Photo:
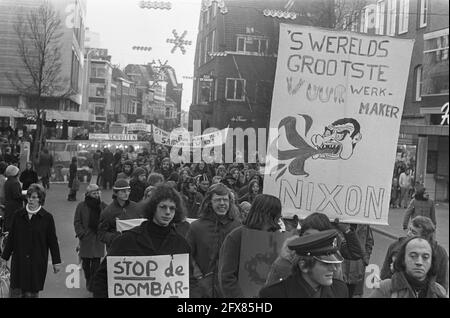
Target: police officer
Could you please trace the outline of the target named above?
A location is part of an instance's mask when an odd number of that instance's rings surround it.
[[[339,233],[335,230],[327,230],[316,233],[296,238],[288,244],[288,248],[295,251],[297,255],[292,274],[285,279],[272,285],[267,286],[261,289],[259,295],[262,298],[348,298],[348,293],[347,286],[343,281],[332,278],[343,260],[338,251],[337,237]]]

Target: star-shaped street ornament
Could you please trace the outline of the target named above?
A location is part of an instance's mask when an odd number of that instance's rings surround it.
[[[171,51],[172,55],[176,50],[178,47],[181,51],[183,55],[186,53],[185,45],[192,45],[192,41],[183,40],[187,34],[187,31],[184,31],[180,37],[175,29],[172,32],[174,36],[174,39],[167,39],[166,42],[174,44],[174,46]]]

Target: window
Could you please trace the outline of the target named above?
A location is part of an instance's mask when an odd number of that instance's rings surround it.
[[[199,78],[199,104],[206,105],[211,101],[214,99],[214,80],[210,75],[206,75]]]
[[[103,65],[102,64],[98,64],[92,63],[91,68],[91,72],[90,77],[93,78],[106,78],[106,71]]]
[[[420,4],[419,15],[419,27],[421,28],[426,27],[427,23],[428,7],[428,0],[419,0]]]
[[[8,95],[0,95],[0,106],[4,106],[17,107],[19,103],[19,98],[18,96]]]
[[[204,39],[204,46],[203,44],[204,50],[204,57],[203,61],[205,64],[208,60],[208,56],[209,42],[210,41],[209,36],[206,36]]]
[[[422,66],[420,65],[416,67],[414,71],[415,89],[415,101],[420,101],[422,100],[421,96],[422,86]]]
[[[94,112],[96,116],[105,116],[105,109],[104,105],[95,105],[95,112]]]
[[[202,65],[202,55],[203,57],[202,48],[202,41],[199,41],[199,48],[198,53],[199,51],[198,60],[198,66]]]
[[[448,95],[449,91],[449,83],[448,79],[449,71],[449,28],[439,30],[424,34],[424,53],[422,75],[422,96],[437,95]]]
[[[352,16],[351,28],[350,28],[352,32],[357,32],[357,28],[358,24],[357,22],[359,19],[360,14],[358,12],[354,12]]]
[[[409,0],[400,0],[399,5],[399,28],[398,33],[400,34],[408,32],[409,11]]]
[[[385,13],[385,1],[383,0],[377,2],[376,15],[376,34],[383,35],[384,33]]]
[[[388,3],[387,14],[387,27],[386,34],[391,36],[395,35],[396,30],[396,0],[388,0],[387,5]]]
[[[245,87],[245,80],[243,79],[239,79],[227,78],[226,81],[226,99],[229,100],[244,101],[245,99],[244,91]]]
[[[72,51],[72,56],[71,75],[71,87],[74,91],[78,92],[79,88],[79,72],[80,64],[79,59],[75,53],[76,52]]]
[[[366,20],[366,9],[363,9],[361,12],[361,16],[360,29],[359,31],[363,33],[366,33],[367,31],[366,25],[367,27]]]
[[[237,39],[237,52],[252,53],[263,54],[267,54],[268,48],[268,39],[262,37],[248,36],[238,36]]]

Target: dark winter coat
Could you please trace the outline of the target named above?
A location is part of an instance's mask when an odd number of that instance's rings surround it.
[[[116,218],[123,220],[131,219],[144,218],[142,209],[138,207],[137,203],[128,200],[122,208],[119,204],[115,198],[112,203],[108,206],[101,212],[99,225],[98,234],[100,241],[106,244],[107,249],[108,251],[113,240],[121,234],[116,231]]]
[[[23,208],[24,197],[22,194],[22,189],[20,184],[16,177],[9,177],[6,181],[4,186],[5,194],[5,225],[7,230],[10,228],[12,220],[13,215],[16,210]]]
[[[152,233],[149,229],[149,221],[145,221],[141,225],[123,233],[114,241],[108,253],[108,256],[147,256],[162,255],[185,254],[190,254],[191,251],[187,241],[172,228],[158,249],[155,249],[152,238]],[[93,293],[95,298],[104,298],[108,297],[107,272],[107,263],[105,258],[101,264],[99,269],[93,279]],[[192,274],[192,266],[190,266],[190,271]]]
[[[43,289],[48,266],[48,251],[50,250],[53,264],[60,264],[61,262],[58,240],[56,234],[55,223],[52,215],[43,208],[29,219],[27,211],[23,208],[15,213],[13,219],[11,228],[2,258],[9,259],[12,255],[11,268],[11,288],[18,288],[28,292],[38,292]]]
[[[71,190],[73,183],[74,180],[77,176],[77,172],[78,166],[77,168],[77,163],[71,163],[69,167],[69,182],[68,186]]]
[[[38,183],[38,179],[37,172],[31,169],[31,170],[25,169],[21,174],[19,179],[22,184],[22,190],[28,190],[29,186],[34,183]]]
[[[416,294],[411,287],[408,282],[403,272],[397,272],[393,274],[392,278],[381,281],[379,288],[375,289],[369,298],[417,298]],[[445,289],[433,279],[428,282],[428,286],[426,298],[447,298]]]
[[[142,200],[144,196],[145,189],[147,188],[147,184],[144,182],[142,182],[135,178],[132,178],[130,182],[131,191],[129,196],[129,200],[131,201],[138,202]]]
[[[98,233],[89,228],[89,218],[91,212],[85,201],[81,201],[77,206],[74,217],[74,227],[76,236],[79,240],[79,248],[80,246],[79,255],[82,258],[99,258],[105,256],[105,244],[100,241]],[[103,210],[108,206],[103,202],[100,203],[101,210]]]
[[[437,269],[436,282],[443,286],[448,292],[449,284],[449,278],[448,255],[445,249],[440,245],[436,242],[432,242],[436,257],[434,261],[438,264]],[[399,251],[402,244],[407,237],[401,237],[396,241],[389,246],[381,269],[380,275],[380,279],[383,280],[388,279],[392,277],[393,273],[390,268],[393,261],[393,257],[396,257]]]
[[[211,211],[208,215],[204,216],[197,220],[191,223],[190,228],[187,234],[187,240],[191,246],[192,256],[198,269],[203,276],[212,272],[215,276],[212,288],[213,288],[217,296],[219,296],[220,292],[218,280],[218,262],[220,249],[225,238],[231,231],[241,225],[240,222],[232,217],[230,211],[225,217],[219,218],[215,212]]]
[[[203,197],[199,192],[195,192],[195,194],[185,195],[183,195],[183,197],[185,205],[187,212],[187,217],[190,218],[197,218],[199,217],[198,213],[202,202],[203,201]]]
[[[43,153],[42,154],[41,152],[39,161],[37,167],[37,172],[38,176],[42,177],[46,177],[49,178],[51,174],[51,169],[53,165],[53,159],[52,155]]]
[[[298,271],[296,271],[284,280],[281,281],[269,286],[262,288],[259,293],[259,298],[314,298],[314,291]],[[346,284],[342,281],[334,278],[331,286],[322,286],[321,289],[319,298],[348,298],[348,290]]]

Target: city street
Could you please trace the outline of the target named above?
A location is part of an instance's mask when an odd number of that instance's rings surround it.
[[[52,213],[55,219],[63,264],[62,271],[55,275],[51,269],[51,263],[50,261],[44,290],[39,296],[46,298],[82,298],[91,297],[91,295],[85,288],[85,281],[81,271],[74,271],[78,262],[76,251],[77,243],[74,232],[73,223],[74,212],[77,205],[84,196],[84,191],[87,184],[83,184],[77,196],[78,202],[71,202],[67,201],[67,184],[52,184],[47,196],[45,207],[48,211]],[[391,210],[389,220],[394,224],[390,226],[377,226],[374,231],[374,236],[375,244],[371,258],[371,263],[376,264],[381,266],[388,246],[393,242],[393,236],[402,234],[401,227],[401,220],[404,213],[403,209]],[[448,251],[449,240],[448,227],[448,204],[441,204],[437,207],[436,212],[438,223],[438,240],[441,244]],[[102,191],[102,199],[107,203],[111,202],[111,190]],[[365,292],[366,296],[371,291],[366,288]],[[80,277],[79,286],[77,286],[77,277]],[[70,288],[66,287],[66,280],[69,284]]]

